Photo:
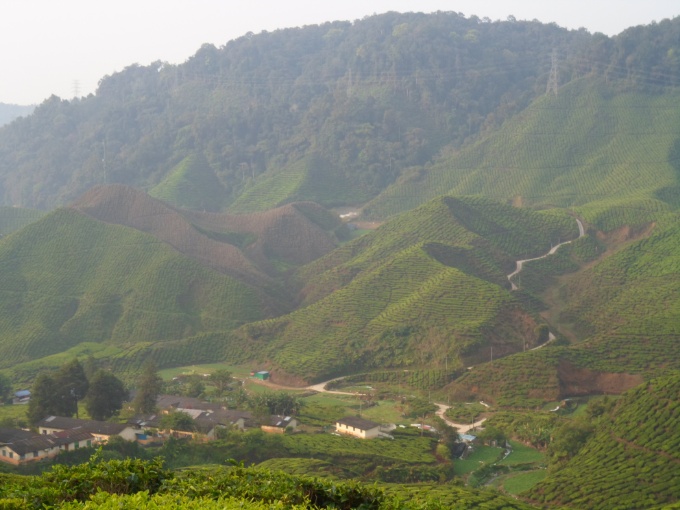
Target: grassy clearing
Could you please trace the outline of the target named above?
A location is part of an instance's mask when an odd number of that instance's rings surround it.
[[[454,472],[456,476],[464,476],[479,468],[483,465],[495,462],[499,458],[503,451],[503,449],[498,447],[482,446],[475,446],[474,451],[467,459],[454,461]]]
[[[545,461],[545,454],[542,452],[536,449],[515,441],[510,441],[512,448],[512,453],[506,458],[499,462],[499,464],[512,466],[512,465],[536,463],[541,463]]]
[[[28,409],[28,405],[21,404],[19,405],[10,405],[0,405],[0,426],[15,428],[25,427],[29,425],[26,419],[26,414]],[[88,419],[89,415],[86,410],[84,403],[80,402],[78,404],[78,417]]]
[[[341,395],[326,393],[318,393],[309,397],[305,398],[305,401],[322,405],[347,407],[356,403],[356,398],[352,396]]]
[[[367,419],[380,423],[407,423],[408,420],[403,417],[401,412],[397,408],[397,402],[389,400],[385,400],[383,401],[378,401],[376,406],[364,409],[362,412],[362,416]]]
[[[514,495],[521,493],[528,490],[541,481],[547,476],[547,471],[543,469],[520,473],[510,476],[504,479],[501,486],[507,493]]]
[[[5,426],[9,426],[16,427],[26,420],[26,414],[28,407],[27,405],[2,405],[0,408],[0,422]]]
[[[247,366],[232,365],[224,363],[208,363],[206,364],[198,364],[171,368],[163,369],[158,372],[159,376],[165,380],[170,380],[174,377],[182,375],[189,375],[211,373],[218,370],[229,370],[234,378],[244,378],[249,377],[251,369]]]

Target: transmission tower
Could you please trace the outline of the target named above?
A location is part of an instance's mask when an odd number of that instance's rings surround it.
[[[553,49],[551,57],[551,68],[549,78],[547,84],[546,94],[553,92],[556,96],[558,93],[558,62],[556,50]]]
[[[80,85],[79,80],[74,80],[73,83],[73,97],[75,98],[79,98],[80,96]]]

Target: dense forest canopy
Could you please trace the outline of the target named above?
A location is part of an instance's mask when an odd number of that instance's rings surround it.
[[[0,129],[0,205],[48,208],[67,203],[96,183],[123,183],[149,190],[160,183],[186,158],[195,154],[206,160],[225,189],[221,207],[266,208],[274,204],[253,205],[262,193],[257,184],[278,175],[298,175],[302,165],[308,183],[275,200],[312,199],[327,205],[360,204],[373,197],[410,169],[424,167],[445,151],[453,151],[504,122],[546,91],[553,54],[557,56],[560,85],[593,72],[620,86],[659,90],[680,83],[680,19],[628,29],[614,38],[581,30],[570,31],[551,24],[510,20],[499,23],[446,11],[432,14],[390,13],[351,22],[339,22],[245,35],[219,48],[206,44],[181,66],[158,62],[146,66],[134,65],[101,80],[95,95],[69,101],[52,96],[36,109],[35,114]],[[244,206],[236,200],[247,195],[252,205]]]

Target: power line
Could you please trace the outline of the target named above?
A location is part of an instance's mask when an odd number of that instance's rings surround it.
[[[558,64],[557,53],[554,48],[551,57],[551,68],[547,85],[546,94],[548,94],[552,91],[555,96],[558,94]]]

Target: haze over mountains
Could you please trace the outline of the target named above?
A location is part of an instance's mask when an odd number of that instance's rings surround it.
[[[555,273],[573,271],[587,263],[595,270],[615,264],[601,255],[628,237],[673,238],[678,199],[677,136],[680,120],[675,88],[680,69],[673,40],[680,28],[677,20],[631,29],[614,38],[532,22],[484,22],[449,12],[429,15],[391,13],[351,23],[335,23],[243,37],[219,49],[206,45],[182,66],[135,66],[103,79],[97,94],[80,100],[49,99],[33,114],[0,130],[0,172],[6,205],[48,207],[71,202],[87,221],[97,220],[139,231],[208,269],[239,281],[260,295],[253,317],[271,318],[302,305],[296,313],[266,325],[227,334],[223,324],[217,329],[245,347],[266,340],[256,351],[292,376],[308,379],[384,364],[430,363],[439,358],[480,361],[495,342],[498,357],[535,342],[533,330],[546,319],[564,324],[564,338],[574,342],[610,335],[596,326],[602,314],[627,316],[632,299],[622,299],[606,313],[597,291],[572,282],[560,316],[537,296],[557,282]],[[588,237],[560,252],[568,267],[547,268],[535,284],[527,270],[519,301],[508,291],[506,278],[516,259],[541,254],[561,239],[575,236],[575,223],[563,212],[530,214],[530,208],[569,208],[592,228]],[[271,209],[300,199],[326,205],[363,206],[363,217],[384,220],[403,212],[374,233],[334,250],[349,234],[333,215],[310,203]],[[450,315],[450,294],[470,304],[471,296],[450,291],[478,287],[488,307],[472,306],[477,316],[466,319]],[[299,342],[304,351],[316,342],[337,353],[310,359],[315,368],[292,368],[303,358],[284,354]],[[408,211],[441,195],[485,195],[495,202],[451,198]],[[164,334],[169,339],[190,337],[206,328],[179,328]],[[91,186],[115,182],[144,189],[167,205],[131,188],[107,185],[85,193]],[[559,71],[557,89],[546,90],[552,71]],[[650,335],[658,329],[633,325],[629,330]],[[586,312],[579,311],[585,294],[594,293]],[[617,293],[626,293],[628,280],[617,279]],[[263,212],[246,218],[218,212]],[[632,291],[637,300],[643,291],[638,278]],[[27,230],[6,241],[20,243]],[[46,328],[59,331],[64,325],[58,321]],[[59,222],[76,216],[63,210]],[[109,293],[114,301],[121,299],[120,290]],[[373,359],[373,348],[383,353],[379,361]],[[156,333],[137,341],[160,340]],[[111,332],[94,336],[111,341]],[[498,209],[497,201],[515,206]]]
[[[31,105],[29,106],[0,103],[0,126],[2,126],[9,123],[15,119],[22,116],[27,116],[31,114],[36,106]]]
[[[445,370],[449,382],[441,394],[487,400],[503,407],[530,408],[571,396],[623,392],[650,380],[656,401],[633,389],[616,409],[616,436],[603,426],[595,435],[609,436],[615,447],[661,452],[665,467],[678,465],[677,438],[671,427],[661,426],[662,446],[630,433],[633,414],[654,414],[661,400],[676,421],[672,393],[680,366],[680,18],[630,29],[613,38],[531,22],[486,22],[452,13],[388,14],[349,23],[340,22],[245,36],[218,48],[205,45],[183,65],[132,66],[102,80],[96,95],[68,102],[52,96],[29,115],[0,129],[0,368],[23,382],[70,357],[92,353],[101,364],[129,376],[149,357],[163,367],[210,361],[251,362],[271,369],[281,381],[300,385],[364,371],[418,369]],[[533,501],[581,505],[584,501],[560,488],[562,474],[533,490]],[[574,240],[552,255],[530,263],[509,283],[517,260],[539,257],[564,240]],[[573,466],[587,465],[599,446],[590,442]],[[347,225],[330,208],[346,207],[357,216]],[[580,238],[576,217],[586,226]],[[589,496],[597,490],[579,485]]]

